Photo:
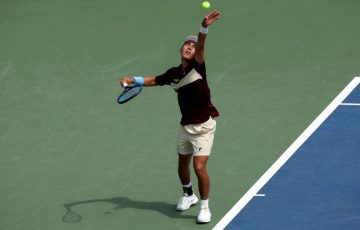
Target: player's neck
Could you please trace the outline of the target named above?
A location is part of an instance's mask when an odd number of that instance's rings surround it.
[[[188,65],[190,62],[189,60],[183,59],[182,60],[182,64],[181,62],[182,70],[185,70]]]

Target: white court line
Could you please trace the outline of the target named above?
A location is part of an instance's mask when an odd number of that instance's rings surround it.
[[[360,106],[360,103],[342,103],[339,105],[348,106]]]
[[[256,194],[253,196],[260,197],[265,197],[267,195],[265,194]]]
[[[360,84],[360,77],[355,77],[345,88],[327,107],[306,129],[291,145],[275,162],[263,175],[245,194],[230,210],[214,227],[213,230],[221,230],[225,228],[231,221],[246,205],[258,192],[273,176],[286,162],[296,151],[316,130],[342,102],[354,89],[358,85]]]

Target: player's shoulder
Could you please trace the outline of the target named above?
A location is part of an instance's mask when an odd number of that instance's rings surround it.
[[[194,57],[191,62],[191,64],[195,66],[196,67],[201,67],[205,66],[205,61],[204,61],[201,63],[199,63]]]
[[[201,63],[199,63],[194,59],[192,63],[194,69],[201,72],[205,71],[206,67],[205,65],[205,61]]]
[[[177,66],[170,67],[166,72],[171,73],[172,73],[176,72],[181,71],[181,64]]]

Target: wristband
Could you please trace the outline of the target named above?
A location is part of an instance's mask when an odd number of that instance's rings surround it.
[[[208,35],[208,27],[204,28],[206,27],[201,26],[200,29],[200,31],[199,32],[206,35],[207,33]]]
[[[137,77],[133,77],[134,81],[134,84],[138,86],[143,86],[145,79],[144,81],[144,77],[140,76],[135,76]]]

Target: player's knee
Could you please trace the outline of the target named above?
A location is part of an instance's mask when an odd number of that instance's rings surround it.
[[[206,174],[207,173],[205,165],[201,164],[197,165],[194,165],[194,170],[196,174],[201,176],[202,175]]]
[[[185,165],[179,165],[178,168],[178,172],[181,173],[189,170],[189,167]]]
[[[189,169],[189,164],[185,162],[179,162],[178,165],[178,170],[179,172],[184,171],[190,170]]]

